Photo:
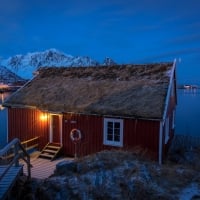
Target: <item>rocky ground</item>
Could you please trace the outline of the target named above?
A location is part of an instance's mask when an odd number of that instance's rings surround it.
[[[117,199],[144,200],[155,200],[159,199],[166,200],[195,200],[200,199],[200,149],[196,148],[185,151],[181,151],[179,148],[169,153],[168,158],[163,165],[158,165],[158,163],[147,160],[143,154],[138,150],[134,152],[120,151],[104,151],[73,161],[64,161],[58,164],[54,174],[50,177],[44,180],[39,180],[33,179],[28,182],[22,177],[18,182],[12,192],[11,199],[51,200],[71,199],[90,200]]]

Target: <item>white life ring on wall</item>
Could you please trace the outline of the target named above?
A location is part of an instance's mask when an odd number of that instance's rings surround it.
[[[71,130],[70,135],[71,140],[75,143],[80,141],[82,137],[81,135],[81,131],[78,129],[75,128]]]

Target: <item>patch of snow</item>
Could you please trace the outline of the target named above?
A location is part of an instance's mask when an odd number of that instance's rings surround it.
[[[46,66],[50,67],[55,66],[55,67],[59,67],[66,66],[64,67],[71,66],[96,66],[100,64],[96,61],[87,56],[77,56],[75,57],[71,55],[66,54],[55,49],[50,49],[42,52],[38,52],[28,53],[25,55],[16,55],[7,59],[0,60],[0,64],[7,67],[8,69],[22,77],[26,79],[30,79],[33,78],[33,72],[37,71],[39,67],[46,67]]]
[[[167,72],[166,70],[166,74],[169,78],[170,76],[171,78],[172,70],[168,70]]]
[[[177,174],[183,174],[184,173],[184,169],[179,168],[176,170]]]
[[[190,184],[188,187],[187,187],[182,190],[179,196],[179,200],[188,200],[192,199],[192,197],[196,196],[194,195],[199,195],[200,197],[200,190],[199,186],[195,183]]]
[[[8,84],[17,82],[24,81],[21,77],[17,75],[10,70],[8,69],[4,66],[0,66],[0,83],[3,83]]]
[[[73,56],[69,54],[66,54],[60,51],[53,48],[52,48],[42,52],[30,52],[24,55],[20,55],[20,54],[7,58],[9,59],[4,59],[0,57],[0,65],[3,65],[14,73],[21,77],[25,79],[32,79],[34,75],[34,72],[38,70],[38,68],[43,67],[73,67],[90,66],[109,65],[113,65],[116,63],[110,58],[105,58],[105,59],[102,64],[94,60],[87,56]]]
[[[104,66],[109,65],[116,65],[116,64],[111,58],[107,57],[106,57],[103,62],[103,65],[106,65]]]
[[[54,177],[51,177],[50,180],[52,180],[52,181],[57,183],[62,184],[66,183],[67,180],[66,177],[58,176]]]

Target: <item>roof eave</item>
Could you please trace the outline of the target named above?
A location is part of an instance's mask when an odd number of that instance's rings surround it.
[[[80,112],[65,112],[67,111],[61,113],[65,114],[69,114],[74,115],[72,114],[76,115],[74,114],[79,115],[87,115],[98,116],[112,118],[118,118],[129,119],[142,120],[157,121],[161,121],[162,119],[163,118],[149,117],[134,116],[120,115],[104,114],[99,113],[98,115],[98,113],[94,113]]]
[[[2,105],[3,107],[14,108],[24,108],[37,109],[37,107],[35,106],[26,105],[22,104],[24,105],[20,104],[13,104],[7,103],[3,103]]]
[[[162,119],[163,121],[164,122],[166,118],[167,114],[168,105],[170,100],[171,89],[172,87],[174,74],[175,72],[176,63],[176,59],[174,59],[172,70],[171,76],[170,77],[170,81],[168,87],[167,95],[165,101],[165,105]]]
[[[49,109],[44,109],[40,107],[21,104],[16,104],[4,103],[3,105],[4,107],[13,108],[20,108],[24,109],[27,108],[32,109],[36,109],[45,112],[56,114],[63,114],[80,115],[86,115],[97,116],[113,118],[133,119],[138,120],[143,120],[156,121],[160,121],[163,119],[159,117],[152,117],[136,116],[132,115],[134,116],[120,114],[118,115],[108,114],[96,113],[80,112],[76,112],[57,110],[57,111]]]

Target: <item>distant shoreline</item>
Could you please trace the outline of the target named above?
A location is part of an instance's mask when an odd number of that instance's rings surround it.
[[[9,87],[1,88],[0,89],[0,93],[13,92],[19,89],[21,86],[7,86]]]
[[[185,84],[183,85],[178,85],[177,89],[178,88],[179,89],[200,89],[200,86],[196,85],[189,84]]]

